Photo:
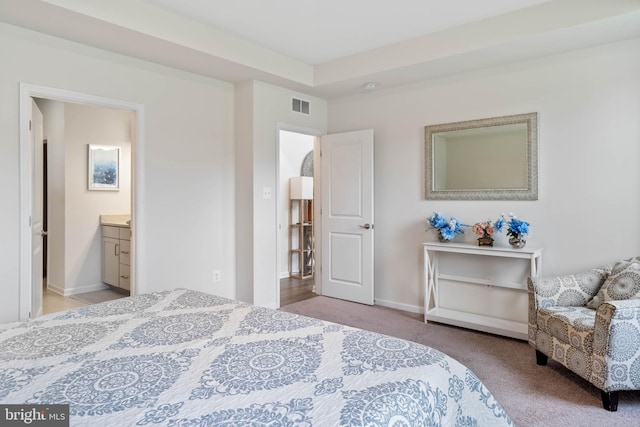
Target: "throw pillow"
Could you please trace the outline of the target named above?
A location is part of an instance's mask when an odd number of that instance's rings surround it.
[[[587,303],[587,307],[593,309],[597,309],[599,305],[605,302],[613,300],[617,300],[640,299],[640,260],[636,257],[615,263],[609,275],[596,295]]]

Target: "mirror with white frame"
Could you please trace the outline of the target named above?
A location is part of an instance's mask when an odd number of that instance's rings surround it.
[[[538,200],[538,158],[537,113],[524,114],[426,126],[425,131],[426,160],[425,165],[425,198],[435,200]]]

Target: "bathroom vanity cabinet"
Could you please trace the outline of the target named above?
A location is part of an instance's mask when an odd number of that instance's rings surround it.
[[[102,281],[109,285],[127,290],[130,290],[131,240],[131,229],[129,225],[125,223],[121,225],[116,222],[106,223],[102,221],[101,229],[102,231]]]

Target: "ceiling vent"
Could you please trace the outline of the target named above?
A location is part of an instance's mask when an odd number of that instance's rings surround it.
[[[310,114],[309,110],[310,106],[308,101],[300,100],[302,99],[292,98],[292,111],[308,115]]]

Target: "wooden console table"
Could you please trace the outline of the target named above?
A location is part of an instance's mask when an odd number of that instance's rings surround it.
[[[542,249],[527,247],[521,249],[482,246],[466,243],[446,243],[430,242],[424,244],[425,310],[424,322],[432,321],[454,325],[524,340],[528,339],[528,331],[527,317],[528,313],[527,276],[534,277],[540,274]],[[450,255],[448,266],[441,266],[441,259],[445,254]],[[528,260],[528,265],[512,265],[518,259],[520,264]]]

